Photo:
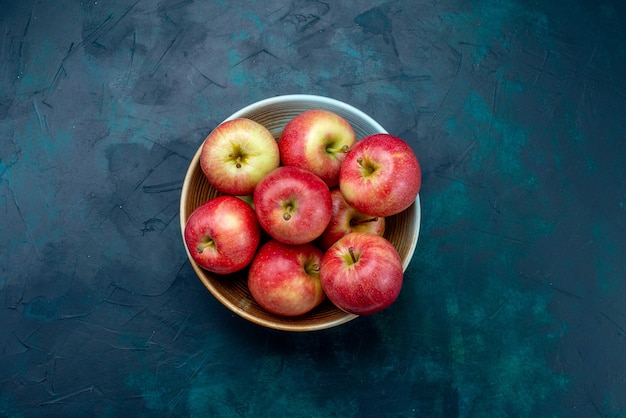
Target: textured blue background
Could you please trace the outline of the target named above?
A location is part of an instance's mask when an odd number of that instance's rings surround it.
[[[55,1],[13,0],[0,5],[0,416],[84,415],[99,416],[392,416],[498,417],[507,416],[626,416],[626,180],[624,165],[626,150],[626,10],[622,1],[404,0],[386,2],[127,0]],[[187,165],[206,134],[237,109],[264,98],[291,93],[322,94],[354,104],[411,144],[421,161],[424,175],[421,237],[399,300],[388,310],[330,330],[307,334],[279,333],[248,323],[221,306],[200,283],[187,261],[178,224],[179,193]]]

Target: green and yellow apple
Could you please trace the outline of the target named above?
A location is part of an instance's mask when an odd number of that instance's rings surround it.
[[[269,130],[258,122],[245,118],[236,118],[222,123],[213,130],[206,138],[203,143],[200,158],[201,168],[209,183],[222,193],[233,195],[250,195],[257,183],[268,173],[280,165],[280,156],[277,142]]]

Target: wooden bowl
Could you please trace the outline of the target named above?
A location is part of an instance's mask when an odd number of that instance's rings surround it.
[[[331,328],[355,319],[357,315],[347,313],[337,308],[327,300],[310,312],[299,317],[285,317],[272,314],[266,311],[254,301],[247,286],[247,270],[228,275],[219,275],[204,270],[194,262],[185,246],[191,264],[200,279],[213,296],[234,313],[256,324],[274,329],[288,331],[311,331]],[[303,111],[311,109],[324,109],[337,113],[351,123],[359,139],[374,133],[386,133],[385,129],[373,119],[361,111],[347,104],[334,99],[311,95],[287,95],[266,99],[250,105],[236,112],[225,120],[242,117],[249,118],[266,126],[277,139],[287,122]],[[420,224],[420,204],[418,196],[413,204],[402,213],[386,218],[386,229],[384,235],[396,248],[402,260],[404,271],[408,266],[417,244]],[[183,233],[188,218],[196,208],[207,201],[220,195],[207,181],[201,169],[199,161],[201,150],[200,146],[190,164],[183,183],[180,204],[180,226]]]

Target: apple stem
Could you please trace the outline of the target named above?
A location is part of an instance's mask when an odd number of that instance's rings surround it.
[[[208,239],[199,244],[196,249],[199,254],[203,253],[204,250],[209,247],[214,246],[214,240],[212,239]]]
[[[345,145],[340,148],[334,148],[332,147],[326,148],[326,151],[332,153],[347,153],[349,150],[349,146],[347,145]]]
[[[349,226],[354,226],[363,224],[371,222],[376,222],[378,221],[378,217],[373,217],[373,218],[357,220],[355,219],[351,219],[349,223],[351,225]]]
[[[350,255],[353,262],[354,263],[358,262],[357,261],[356,257],[354,253],[354,249],[352,246],[348,248],[349,252]]]
[[[242,163],[242,157],[241,155],[237,155],[233,153],[231,154],[229,154],[229,156],[231,159],[236,157],[236,168],[241,168],[242,166],[241,161]]]
[[[289,201],[284,203],[282,207],[283,209],[283,218],[285,221],[289,221],[292,217],[292,215],[295,211],[295,205],[293,201]]]
[[[378,165],[374,163],[370,160],[362,157],[358,157],[356,161],[359,165],[361,167],[361,171],[364,177],[368,177],[370,176],[378,170]]]

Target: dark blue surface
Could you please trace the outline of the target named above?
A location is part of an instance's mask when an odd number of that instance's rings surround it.
[[[626,182],[624,159],[626,152],[626,13],[622,1],[494,1],[292,2],[166,1],[26,1],[3,2],[0,11],[0,416],[78,415],[107,416],[443,416],[448,417],[505,416],[626,417]],[[390,309],[329,330],[307,334],[280,333],[248,323],[221,306],[199,282],[185,256],[178,220],[180,188],[189,161],[208,132],[237,109],[264,98],[295,92],[330,96],[360,108],[413,146],[423,167],[422,232],[399,299]]]

